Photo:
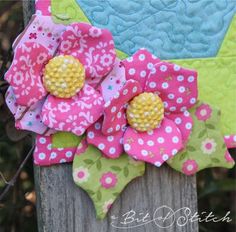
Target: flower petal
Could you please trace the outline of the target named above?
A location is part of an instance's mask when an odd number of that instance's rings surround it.
[[[30,106],[35,103],[39,100],[43,98],[47,93],[44,87],[41,79],[42,71],[45,62],[51,58],[51,56],[46,48],[41,45],[31,42],[23,44],[15,50],[14,61],[5,75],[5,80],[9,82],[13,90],[16,99],[16,103],[20,105],[26,106]]]
[[[124,132],[121,130],[108,136],[109,135],[103,135],[101,129],[102,131],[102,117],[101,119],[87,129],[87,142],[95,146],[106,156],[110,158],[117,158],[122,154],[124,150],[123,151],[122,137]]]
[[[228,135],[224,136],[224,140],[226,145],[228,149],[231,148],[236,148],[236,135],[235,134],[233,135]]]
[[[68,162],[72,162],[76,149],[76,147],[72,148],[53,148],[52,143],[52,136],[47,136],[37,135],[36,138],[36,147],[34,153],[34,162],[36,165],[43,166],[50,166],[48,165],[63,163]]]
[[[138,95],[142,91],[141,87],[138,82],[132,80],[128,80],[125,84],[114,96],[110,101],[106,102],[104,110],[104,120],[102,128],[102,132],[107,135],[120,130],[125,124],[126,126],[126,120],[124,107],[134,96]]]
[[[184,111],[192,107],[197,101],[198,94],[197,85],[197,72],[193,70],[183,68],[177,65],[171,63],[165,62],[160,62],[155,65],[155,71],[148,76],[146,84],[145,91],[152,92],[158,92],[162,100],[163,100],[166,111],[171,112],[177,112]]]
[[[61,33],[65,30],[66,26],[59,24],[54,23],[51,16],[50,16],[33,15],[29,23],[25,29],[16,39],[13,44],[13,48],[14,50],[19,46],[27,42],[31,42],[39,44],[43,46],[47,49],[48,49],[50,54],[53,55],[57,49],[60,41],[60,37]]]
[[[72,98],[68,99],[63,99],[59,98],[49,95],[43,107],[42,112],[42,119],[45,125],[51,128],[61,131],[68,131],[73,133],[79,136],[83,134],[88,127],[96,121],[101,115],[103,111],[103,107],[104,103],[101,95],[94,89],[90,85],[85,85],[81,91],[77,95]]]
[[[101,85],[101,90],[103,97],[105,101],[106,102],[112,99],[112,98],[124,85],[126,81],[125,76],[125,69],[123,65],[121,63],[119,59],[116,59],[116,61],[112,70],[102,82]]]
[[[152,131],[140,133],[130,127],[127,129],[124,135],[124,148],[127,153],[135,159],[145,161],[153,164],[158,167],[167,160],[176,154],[179,150],[183,148],[182,139],[181,134],[177,127],[171,120],[165,118],[162,122],[160,127]],[[167,128],[171,128],[170,130]]]
[[[51,0],[37,0],[39,1],[35,1],[35,6],[36,14],[41,15],[51,15]]]
[[[176,113],[166,115],[166,117],[174,122],[181,132],[182,136],[183,143],[186,144],[192,131],[193,125],[193,120],[189,112],[188,111],[184,111],[186,112]]]
[[[111,34],[108,30],[104,29],[100,29],[85,23],[73,23],[67,27],[66,31],[62,34],[61,39],[61,43],[59,47],[59,54],[72,55],[80,60],[80,61],[84,66],[86,71],[86,75],[88,83],[96,84],[97,83],[112,70],[116,55],[114,47],[113,39]]]
[[[143,89],[145,86],[146,80],[149,75],[149,74],[153,72],[153,68],[156,63],[161,61],[145,49],[140,49],[131,57],[128,58],[122,61],[123,66],[124,65],[126,73],[126,79],[128,80],[132,79],[138,81],[142,87]]]
[[[21,106],[16,103],[16,100],[13,91],[11,87],[8,88],[6,95],[6,102],[8,106],[8,107],[14,116],[16,121],[15,120],[15,125],[17,129],[26,130],[34,132],[38,134],[49,135],[55,133],[55,131],[49,128],[45,125],[42,122],[40,115],[41,109],[42,111],[42,106],[45,100],[44,98],[33,105],[29,107]]]

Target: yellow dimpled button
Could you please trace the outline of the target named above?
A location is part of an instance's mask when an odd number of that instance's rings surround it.
[[[79,60],[75,58],[72,56],[67,55],[63,56],[61,55],[55,57],[51,59],[45,67],[43,79],[43,83],[47,91],[51,94],[57,97],[62,98],[68,98],[72,97],[78,93],[83,86],[85,81],[85,70],[83,66],[79,61]]]
[[[132,99],[127,108],[127,109],[126,113],[128,122],[130,126],[138,131],[143,132],[152,130],[158,127],[164,116],[164,108],[163,103],[159,96],[153,93],[144,92],[137,96]]]

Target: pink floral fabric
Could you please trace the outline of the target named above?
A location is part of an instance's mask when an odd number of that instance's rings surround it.
[[[61,131],[68,131],[73,133],[79,136],[83,134],[88,127],[92,124],[102,115],[104,102],[100,94],[89,85],[85,85],[81,91],[75,96],[69,99],[61,99],[50,95],[47,99],[43,106],[42,113],[42,120],[44,124],[51,128]]]
[[[194,160],[189,160],[191,159],[187,160],[183,163],[182,170],[182,172],[186,174],[187,175],[191,175],[195,174],[198,170],[198,165],[196,161]]]
[[[9,87],[6,93],[6,102],[12,114],[14,115],[15,119],[15,128],[23,130],[28,130],[37,133],[37,134],[48,135],[52,134],[56,132],[55,130],[49,128],[42,122],[40,114],[42,109],[43,102],[46,100],[44,98],[33,105],[29,107],[21,106],[16,103],[16,101],[15,96],[11,87]]]
[[[183,148],[189,137],[193,125],[193,121],[188,111],[197,101],[197,73],[193,70],[188,70],[177,65],[161,61],[144,49],[141,49],[131,57],[121,62],[125,70],[126,79],[126,83],[118,90],[116,94],[105,103],[103,123],[100,118],[96,129],[94,125],[87,129],[87,142],[96,146],[101,150],[103,154],[111,158],[118,157],[124,151],[129,155],[136,159],[145,161],[153,164],[159,167],[166,161],[172,157]],[[165,118],[157,128],[148,132],[139,132],[129,126],[126,119],[126,108],[129,101],[134,97],[143,92],[152,92],[158,94],[163,102],[165,110]],[[110,144],[108,139],[112,137],[119,142]],[[111,147],[115,154],[111,154],[109,151]]]
[[[64,33],[62,33],[60,46],[57,53],[65,55],[72,55],[80,60],[80,62],[84,65],[86,72],[86,76],[88,83],[92,84],[96,84],[100,82],[101,78],[107,75],[112,69],[116,56],[114,48],[114,42],[111,34],[108,30],[102,29],[83,23],[74,23],[69,25]]]
[[[212,110],[210,106],[207,104],[202,104],[202,105],[198,107],[195,113],[195,114],[198,119],[198,120],[203,121],[205,121],[211,117]]]
[[[115,187],[115,186],[117,182],[117,175],[115,173],[111,172],[106,172],[108,173],[104,173],[100,179],[100,183],[102,187],[107,189]]]
[[[52,143],[52,138],[51,136],[47,136],[37,135],[36,140],[36,147],[34,153],[34,162],[36,165],[43,166],[48,166],[54,164],[69,162],[72,162],[75,154],[76,148],[53,148]]]
[[[26,112],[33,110],[37,116],[37,122],[44,123],[45,130],[28,126],[22,121],[16,123],[17,127],[31,130],[38,133],[43,134],[50,128],[54,130],[69,131],[79,135],[83,134],[85,130],[101,116],[103,108],[103,102],[102,95],[90,85],[95,85],[112,70],[116,58],[113,39],[111,34],[108,30],[95,27],[85,23],[74,23],[66,27],[58,24],[54,24],[50,16],[33,16],[31,22],[22,34],[17,39],[14,44],[15,55],[11,66],[5,76],[5,79],[10,83],[14,96],[14,103],[18,108],[15,113],[16,121],[18,116],[21,112],[17,113],[20,109]],[[45,66],[54,55],[71,55],[79,59],[84,66],[86,71],[86,83],[83,88],[77,95],[70,99],[63,99],[52,96],[47,92],[43,84],[43,71]],[[24,113],[25,117],[31,116],[31,113]]]
[[[114,67],[110,73],[108,75],[102,82],[100,88],[101,92],[105,102],[107,102],[112,99],[115,94],[123,87],[126,81],[125,72],[124,66],[122,65],[120,60],[118,59],[116,59],[114,66]]]

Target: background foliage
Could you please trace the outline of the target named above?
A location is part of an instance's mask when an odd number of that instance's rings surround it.
[[[0,0],[0,89],[0,175],[0,193],[4,190],[9,180],[13,177],[17,169],[32,146],[33,140],[33,135],[27,132],[17,131],[14,127],[14,120],[4,102],[4,95],[8,86],[6,82],[3,80],[3,76],[10,64],[12,57],[11,45],[15,38],[23,29],[22,3],[19,1],[4,1]],[[200,223],[200,231],[205,232],[231,232],[236,231],[236,184],[235,180],[236,174],[236,168],[229,170],[216,168],[200,172],[197,177],[198,181],[199,213],[204,211],[208,212],[212,211],[217,217],[223,217],[227,211],[231,211],[230,217],[233,219],[231,223]],[[0,232],[33,232],[37,231],[36,213],[35,206],[35,199],[32,158],[26,164],[15,184],[0,203]],[[236,152],[231,150],[236,158]]]

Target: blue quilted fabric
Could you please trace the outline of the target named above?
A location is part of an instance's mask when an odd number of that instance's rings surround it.
[[[145,47],[157,56],[163,59],[199,57],[208,57],[216,55],[233,16],[236,11],[236,0],[90,0],[77,0],[77,1],[90,21],[95,25],[101,27],[105,27],[111,30],[113,34],[116,43],[116,47],[122,51],[130,55],[142,47]]]

